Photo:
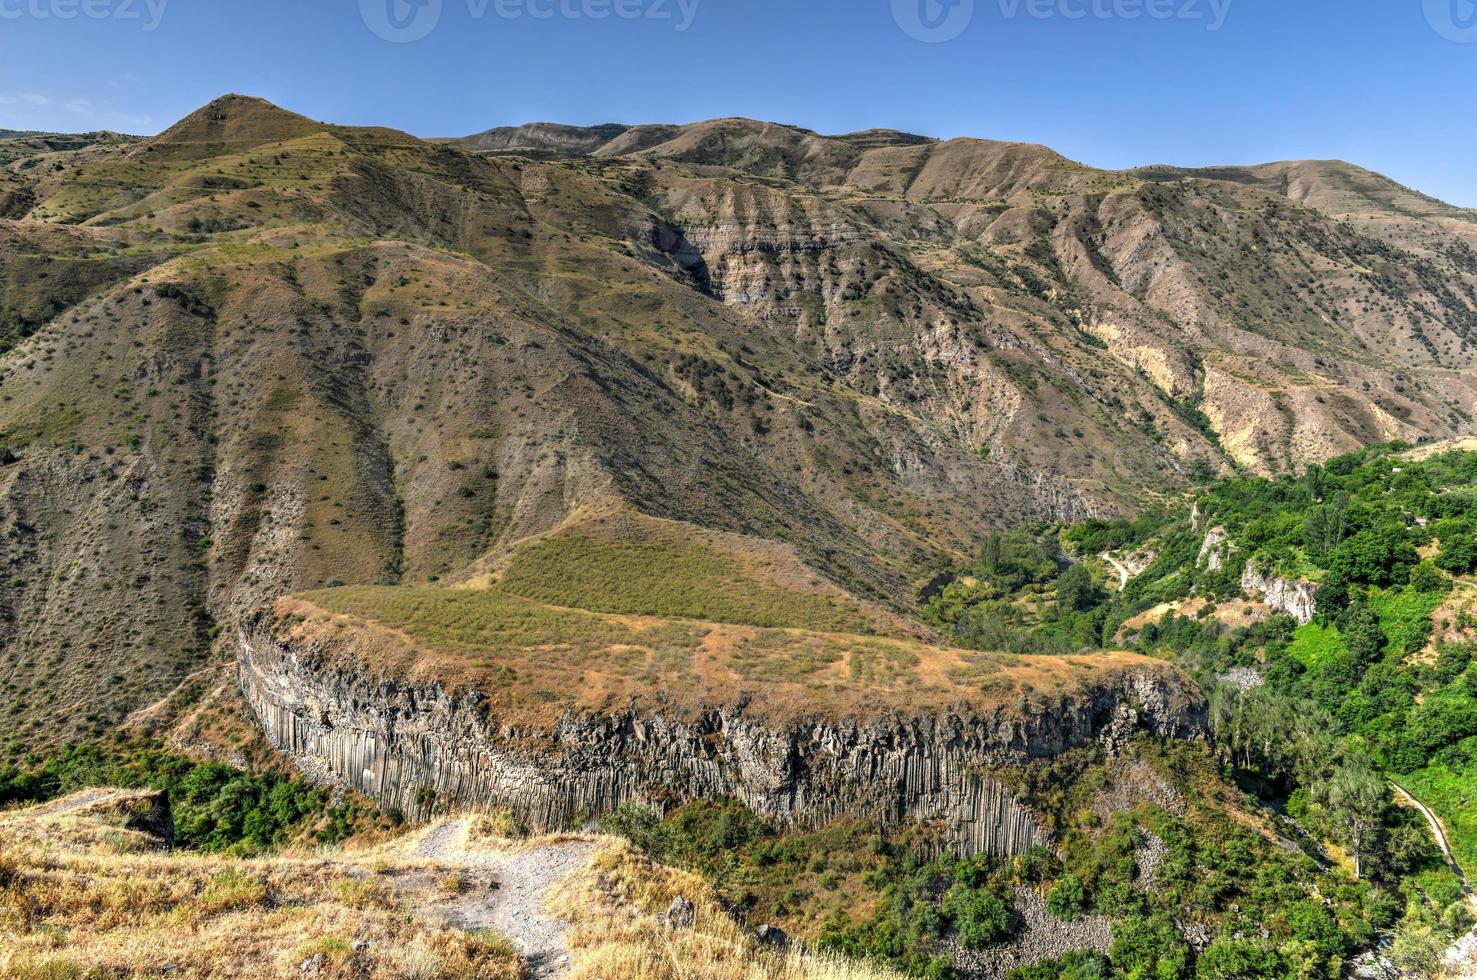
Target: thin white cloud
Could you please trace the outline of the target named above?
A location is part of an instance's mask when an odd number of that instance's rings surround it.
[[[80,115],[91,115],[93,111],[94,106],[91,100],[83,98],[69,100],[63,107],[68,111]]]
[[[32,92],[0,94],[0,105],[27,105],[33,107],[43,107],[51,105],[53,101],[52,97]]]

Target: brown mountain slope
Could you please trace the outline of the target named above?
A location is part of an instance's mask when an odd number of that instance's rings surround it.
[[[872,388],[891,386],[953,424],[958,435],[1024,462],[1118,485],[1133,482],[1134,453],[1113,473],[1089,459],[1123,436],[1060,423],[1051,412],[1014,412],[1013,432],[1001,423],[1000,401],[1062,403],[1087,390],[1120,427],[1134,425],[1171,449],[1180,466],[1221,456],[1261,472],[1292,467],[1374,440],[1462,429],[1470,425],[1477,321],[1477,262],[1469,244],[1474,214],[1442,204],[1349,164],[1309,163],[1192,171],[1161,167],[1126,173],[1095,171],[1038,146],[963,139],[940,143],[893,133],[829,138],[791,127],[730,118],[664,130],[657,139],[632,140],[633,130],[593,151],[601,158],[626,160],[625,181],[699,246],[716,296],[768,322],[793,324],[800,339],[820,338],[845,360],[882,356],[879,337],[912,338],[911,349],[892,348]],[[974,307],[963,319],[989,328],[1004,348],[1028,351],[1028,375],[1044,369],[1055,379],[1018,385],[993,379],[985,428],[959,417],[976,402],[955,392],[928,399],[918,388],[943,388],[962,362],[1005,370],[1000,353],[978,338],[953,338],[947,366],[921,342],[931,329],[917,301],[871,309],[879,282],[883,297],[951,292]],[[1062,434],[1080,429],[1088,447],[1065,446]],[[842,283],[842,256],[854,263],[858,281]],[[1043,386],[1056,391],[1039,399],[1019,395]],[[1151,454],[1142,465],[1164,468]]]
[[[231,95],[139,145],[95,145],[5,167],[0,235],[0,331],[0,670],[6,722],[20,744],[103,728],[169,692],[197,663],[216,631],[283,593],[341,585],[462,582],[500,568],[518,544],[605,514],[635,514],[748,540],[755,555],[776,543],[843,593],[906,612],[920,583],[1000,524],[1116,513],[1230,465],[1283,469],[1371,440],[1455,433],[1473,410],[1473,276],[1256,185],[1197,177],[1169,183],[1087,169],[1040,147],[873,132],[838,138],[744,120],[625,130],[587,156],[532,160],[426,143],[391,130],[337,127]],[[547,130],[515,139],[591,140]]]
[[[538,156],[542,155],[571,156],[591,154],[628,131],[631,127],[618,124],[588,127],[580,127],[549,123],[533,123],[520,126],[501,127],[468,137],[448,139],[440,141],[460,149],[476,152]]]
[[[669,224],[602,176],[564,167],[490,161],[380,131],[327,128],[235,98],[211,106],[155,142],[28,179],[35,204],[23,219],[3,223],[12,262],[42,251],[49,267],[78,242],[115,250],[138,264],[103,261],[75,294],[51,293],[63,310],[0,360],[0,518],[6,528],[0,619],[8,716],[23,741],[98,730],[168,692],[197,660],[217,625],[288,591],[333,584],[443,580],[578,513],[618,507],[792,545],[802,558],[846,590],[906,607],[914,580],[950,550],[968,548],[987,520],[1047,519],[1104,507],[1063,480],[982,458],[924,416],[848,387],[784,332],[772,334],[711,298],[695,255]]]
[[[859,240],[887,248],[895,262],[922,268],[934,289],[963,289],[991,327],[1012,332],[1011,344],[1066,359],[1087,333],[1117,364],[1107,377],[1116,394],[1134,390],[1130,375],[1149,379],[1179,419],[1216,438],[1235,462],[1260,470],[1292,467],[1369,440],[1462,428],[1470,424],[1477,321],[1477,277],[1464,236],[1472,226],[1470,213],[1428,201],[1417,232],[1402,231],[1413,196],[1384,180],[1380,196],[1364,189],[1359,221],[1350,209],[1361,182],[1346,178],[1355,168],[1333,168],[1351,190],[1298,191],[1306,206],[1258,184],[1195,176],[1168,182],[1086,168],[1040,147],[968,140],[854,151],[843,142],[724,120],[642,152],[641,162],[673,158],[690,167],[724,167],[686,175],[658,166],[651,194],[695,242],[707,227],[728,226],[703,256],[711,268],[746,264],[759,282],[724,298],[768,316],[819,302],[828,330],[843,308],[823,285],[831,244],[768,257],[770,228],[784,228],[799,199],[819,200],[851,221],[844,248]],[[1197,441],[1135,406],[1129,417],[1166,437],[1182,460],[1204,451]],[[688,218],[693,177],[723,185],[700,217]],[[903,332],[921,333],[917,308],[890,316]],[[734,169],[756,175],[746,191],[734,188]],[[767,136],[776,146],[767,158],[749,145]]]
[[[1469,247],[1477,246],[1477,212],[1449,205],[1373,172],[1342,161],[1294,161],[1247,167],[1210,168],[1192,171],[1156,166],[1139,172],[1146,178],[1158,180],[1191,177],[1250,185],[1306,205],[1397,246],[1428,256],[1446,255],[1470,269],[1473,261]],[[1456,244],[1457,256],[1452,256],[1453,238],[1466,243],[1467,250]]]

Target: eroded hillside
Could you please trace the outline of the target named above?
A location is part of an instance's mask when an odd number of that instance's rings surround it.
[[[1037,147],[872,132],[837,138],[733,119],[687,127],[529,128],[454,149],[383,129],[332,127],[243,96],[217,100],[155,138],[13,139],[0,182],[0,486],[0,671],[13,747],[102,731],[174,690],[220,633],[284,594],[343,586],[439,586],[493,575],[515,545],[602,514],[628,511],[777,548],[849,601],[906,615],[919,584],[973,550],[990,526],[1110,515],[1232,465],[1274,471],[1379,438],[1452,433],[1471,418],[1473,272],[1460,244],[1471,215],[1353,189],[1321,193],[1318,173],[1269,190],[1270,177],[1150,176],[1096,172]],[[1400,205],[1419,228],[1368,217]]]

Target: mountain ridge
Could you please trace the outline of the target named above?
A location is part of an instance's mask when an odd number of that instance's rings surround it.
[[[1373,214],[1360,227],[1261,189],[1218,180],[1161,183],[1075,164],[1040,146],[860,133],[847,140],[746,120],[625,129],[591,156],[534,158],[470,153],[387,129],[323,124],[246,96],[215,100],[149,141],[52,152],[0,166],[0,317],[0,526],[7,528],[0,592],[0,669],[18,742],[101,731],[181,684],[234,622],[285,594],[330,587],[469,582],[530,541],[602,512],[631,512],[689,528],[791,547],[799,562],[845,593],[911,616],[918,588],[1002,526],[1125,514],[1217,474],[1286,471],[1371,442],[1459,435],[1477,412],[1477,270],[1448,224]]]

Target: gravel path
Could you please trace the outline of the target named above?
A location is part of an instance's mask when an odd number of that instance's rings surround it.
[[[467,851],[468,825],[459,819],[435,827],[428,831],[417,853],[421,858],[454,866],[479,868],[490,872],[497,881],[497,889],[471,894],[447,908],[447,922],[461,929],[492,929],[512,942],[527,961],[529,978],[549,978],[564,975],[570,962],[566,938],[567,924],[549,917],[542,912],[543,899],[553,884],[584,866],[595,852],[595,845],[580,840],[497,855],[480,855]]]

